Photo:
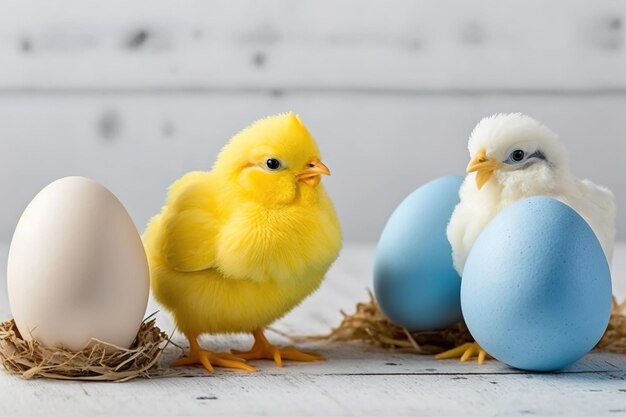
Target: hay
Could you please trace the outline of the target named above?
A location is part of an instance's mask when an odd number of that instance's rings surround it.
[[[458,323],[446,329],[434,331],[410,332],[406,329],[390,322],[380,310],[372,293],[368,290],[370,301],[358,303],[355,313],[349,315],[342,311],[343,319],[339,326],[331,330],[329,334],[319,338],[330,341],[359,341],[398,352],[406,352],[422,354],[436,354],[452,348],[460,344],[473,341],[464,323]]]
[[[612,312],[608,327],[604,335],[596,347],[598,350],[608,352],[626,354],[626,300],[619,304],[614,296],[612,304]]]
[[[169,337],[155,325],[155,319],[147,320],[142,323],[135,340],[127,350],[95,339],[91,347],[75,352],[62,348],[48,348],[33,340],[25,340],[21,337],[13,319],[0,324],[0,359],[8,373],[21,376],[26,379],[37,378],[95,381],[111,381],[122,382],[137,378],[150,378],[164,374],[158,363]]]
[[[370,301],[358,303],[354,314],[347,314],[342,311],[343,321],[327,335],[316,337],[317,340],[338,341],[345,342],[358,341],[377,346],[394,351],[430,355],[439,353],[468,342],[474,341],[463,321],[448,328],[435,331],[410,332],[406,329],[390,322],[380,310],[372,293],[368,290]],[[613,298],[613,308],[608,328],[596,349],[609,352],[626,354],[626,301],[619,304]]]

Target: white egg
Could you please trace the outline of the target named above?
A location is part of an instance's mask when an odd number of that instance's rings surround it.
[[[123,205],[109,190],[91,179],[80,177],[66,177],[51,183],[36,195],[20,218],[11,243],[8,260],[8,293],[12,314],[23,338],[33,338],[46,346],[63,346],[72,350],[79,350],[87,346],[93,338],[122,347],[129,347],[137,334],[145,313],[149,292],[149,271],[146,257],[139,234]]]

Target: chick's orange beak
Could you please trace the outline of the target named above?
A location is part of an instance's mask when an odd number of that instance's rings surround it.
[[[297,174],[297,179],[303,182],[308,185],[313,186],[317,186],[321,180],[321,175],[331,175],[331,173],[327,166],[322,163],[317,157],[308,163],[306,169]]]
[[[485,149],[481,149],[468,164],[466,173],[476,172],[476,184],[478,189],[481,189],[490,179],[496,169],[500,168],[501,164],[499,161],[487,157]]]

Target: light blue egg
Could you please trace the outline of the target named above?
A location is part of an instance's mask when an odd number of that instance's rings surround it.
[[[533,197],[516,203],[505,209],[490,222],[477,239],[468,257],[463,274],[461,294],[463,315],[471,334],[484,349],[498,360],[517,368],[536,371],[552,371],[566,367],[581,358],[595,346],[607,328],[611,307],[611,278],[608,264],[599,241],[586,221],[567,205],[548,197]]]
[[[386,224],[376,250],[374,270],[374,290],[377,301],[384,314],[392,321],[411,330],[429,330],[447,327],[461,320],[460,293],[461,279],[452,265],[451,248],[446,235],[446,228],[454,208],[459,201],[458,192],[464,177],[454,176],[446,176],[432,181],[419,188],[407,197],[396,209]]]

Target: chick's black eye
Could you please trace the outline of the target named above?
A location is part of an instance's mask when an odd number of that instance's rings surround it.
[[[271,170],[277,170],[281,168],[281,163],[278,159],[272,158],[270,158],[266,160],[266,166]]]
[[[514,150],[511,154],[510,156],[511,160],[516,161],[514,162],[519,162],[523,160],[525,156],[525,152],[521,150]]]

